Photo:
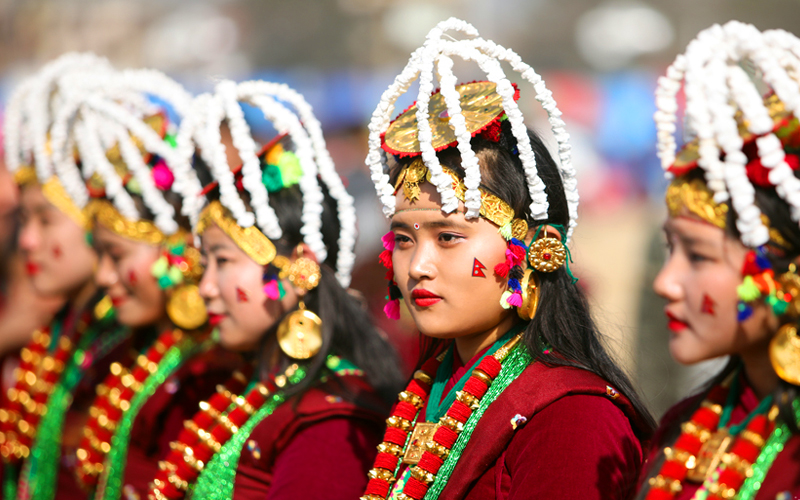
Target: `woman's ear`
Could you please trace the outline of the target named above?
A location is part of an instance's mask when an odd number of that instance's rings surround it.
[[[539,230],[540,226],[534,227],[529,228],[528,233],[525,239],[525,244],[529,247],[538,230],[540,237],[551,237],[563,242],[561,232],[554,227],[550,225],[545,225]]]
[[[291,256],[291,260],[293,261],[300,257],[303,257],[313,261],[319,265],[319,262],[315,254],[306,243],[301,243],[293,249]]]

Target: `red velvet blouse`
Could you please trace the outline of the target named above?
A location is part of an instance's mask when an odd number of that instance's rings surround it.
[[[785,498],[789,499],[800,498],[800,436],[795,435],[787,441],[782,452],[778,455],[766,476],[755,498],[757,500],[773,500],[777,498]],[[668,429],[673,428],[677,423],[680,416],[690,408],[696,407],[703,395],[695,395],[678,403],[666,412],[653,439],[654,447],[648,452],[648,463],[652,463],[669,443],[665,443],[665,435]],[[732,412],[730,424],[735,425],[745,419],[759,404],[759,400],[744,376],[740,376],[740,383],[742,392]],[[676,500],[689,500],[699,488],[700,484],[685,482],[682,491],[676,496]],[[646,467],[643,476],[649,475]]]

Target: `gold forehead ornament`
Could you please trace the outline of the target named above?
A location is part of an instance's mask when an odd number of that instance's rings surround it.
[[[195,231],[199,236],[212,224],[216,225],[226,234],[251,258],[260,265],[264,266],[271,263],[277,255],[276,247],[267,236],[262,233],[255,225],[243,228],[233,219],[219,201],[212,201],[201,212]]]

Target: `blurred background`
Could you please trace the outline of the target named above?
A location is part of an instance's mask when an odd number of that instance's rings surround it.
[[[257,78],[288,83],[306,96],[323,124],[331,153],[357,201],[360,220],[359,260],[354,285],[366,295],[381,327],[396,341],[410,364],[414,359],[418,338],[406,314],[399,323],[386,321],[381,311],[385,292],[384,273],[377,261],[381,237],[387,227],[363,161],[366,154],[366,124],[382,93],[435,23],[453,15],[473,23],[484,36],[516,51],[543,76],[564,114],[572,139],[582,204],[572,252],[575,272],[590,295],[596,317],[608,337],[608,346],[631,374],[658,416],[716,369],[714,361],[691,369],[676,365],[669,357],[662,301],[653,295],[650,286],[665,254],[662,233],[664,181],[655,154],[655,129],[652,121],[654,84],[678,52],[703,28],[732,19],[753,23],[760,29],[781,28],[791,31],[800,25],[800,11],[796,0],[657,0],[643,1],[537,0],[0,0],[0,103],[21,79],[64,51],[93,51],[108,58],[118,67],[152,67],[164,71],[196,92],[210,90],[217,78],[248,79]],[[523,85],[521,105],[530,125],[548,137],[546,117],[531,96],[532,89]],[[456,72],[462,82],[482,77],[475,68],[465,66]],[[14,195],[2,193],[0,212],[11,213]],[[271,132],[263,127],[262,135],[268,139]]]

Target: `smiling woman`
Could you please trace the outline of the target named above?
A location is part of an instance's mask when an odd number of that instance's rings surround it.
[[[578,198],[567,135],[559,111],[541,79],[511,51],[479,37],[473,26],[453,18],[437,26],[384,96],[371,121],[368,163],[393,231],[382,238],[386,251],[380,256],[390,278],[387,316],[397,318],[403,300],[426,344],[414,377],[399,397],[387,427],[362,500],[415,499],[629,498],[642,463],[642,441],[649,437],[653,422],[628,380],[604,350],[582,294],[568,268],[566,246],[576,223]],[[527,129],[516,101],[520,93],[501,72],[500,59],[510,62],[533,86],[549,117],[559,147],[560,167],[538,137]],[[456,86],[452,55],[477,62],[490,79]],[[421,82],[417,103],[389,123],[393,103],[418,74]],[[433,91],[433,71],[440,75],[441,91]],[[457,41],[446,32],[459,32],[469,39]]]

